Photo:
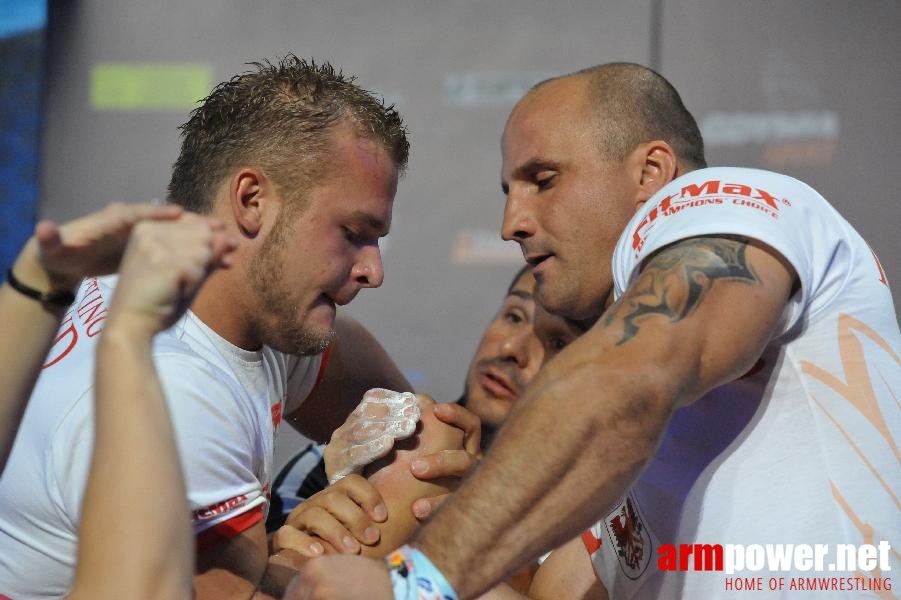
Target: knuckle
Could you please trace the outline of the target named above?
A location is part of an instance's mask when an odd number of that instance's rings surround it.
[[[281,528],[288,527],[295,529],[301,529],[309,520],[311,516],[318,508],[318,507],[306,504],[306,502],[302,504],[290,514],[286,521],[286,525]]]
[[[346,496],[345,494],[341,494],[336,491],[333,491],[320,497],[316,506],[311,509],[312,512],[321,519],[322,513],[333,514],[340,503],[342,498]]]
[[[297,531],[286,525],[278,529],[273,536],[273,545],[277,548],[284,548],[288,543],[295,531]]]

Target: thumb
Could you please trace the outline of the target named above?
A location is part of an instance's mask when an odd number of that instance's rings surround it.
[[[36,225],[35,232],[35,237],[39,245],[41,253],[51,253],[62,245],[62,241],[60,231],[58,227],[53,221],[43,220]]]

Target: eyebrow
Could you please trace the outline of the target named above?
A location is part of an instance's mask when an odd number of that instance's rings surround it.
[[[511,290],[506,296],[515,296],[525,301],[532,301],[533,297],[531,293],[526,292],[522,290]]]

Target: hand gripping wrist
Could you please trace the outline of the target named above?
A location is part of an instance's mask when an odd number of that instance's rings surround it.
[[[325,455],[327,470],[330,475],[328,483],[333,484],[348,474],[362,471],[363,467],[387,454],[393,446],[395,440],[408,437],[414,433],[421,414],[417,398],[414,394],[407,392],[397,392],[379,388],[367,391],[361,402],[348,419],[333,435]]]
[[[395,600],[458,600],[457,594],[441,572],[429,559],[426,555],[419,550],[408,545],[404,545],[393,552],[385,559],[389,569]]]

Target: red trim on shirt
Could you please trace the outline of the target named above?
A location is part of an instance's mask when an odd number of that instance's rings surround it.
[[[281,401],[271,406],[271,413],[273,428],[277,430],[282,420],[282,403]]]
[[[235,537],[253,526],[262,520],[263,516],[263,506],[259,505],[246,512],[242,513],[223,522],[217,524],[203,531],[196,536],[196,546],[198,551],[206,550],[225,541]]]
[[[314,385],[310,393],[311,395],[313,392],[323,379],[325,375],[326,368],[329,360],[331,349],[330,345],[322,354],[321,362]]]
[[[586,549],[590,555],[594,554],[597,550],[601,548],[602,544],[601,540],[595,537],[590,529],[582,532],[581,537],[583,543]]]

